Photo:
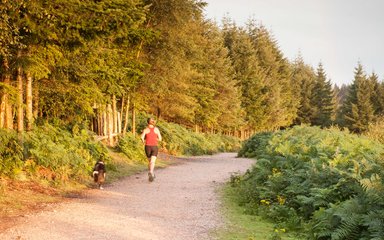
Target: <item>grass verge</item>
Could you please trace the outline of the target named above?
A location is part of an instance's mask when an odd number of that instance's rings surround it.
[[[265,220],[258,216],[246,214],[245,208],[238,205],[238,192],[228,184],[227,184],[218,190],[221,197],[222,207],[222,212],[225,218],[225,225],[213,233],[214,237],[223,240],[280,240],[297,240],[298,238],[293,237],[286,233],[284,229],[275,229],[274,224]]]

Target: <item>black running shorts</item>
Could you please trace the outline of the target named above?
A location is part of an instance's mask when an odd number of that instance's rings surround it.
[[[158,153],[158,146],[147,146],[146,144],[145,149],[145,151],[147,158],[151,158],[153,156],[157,157]]]

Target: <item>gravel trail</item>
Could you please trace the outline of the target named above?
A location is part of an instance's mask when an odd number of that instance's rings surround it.
[[[166,168],[156,170],[156,178],[154,182],[148,182],[146,173],[130,176],[118,182],[105,186],[104,190],[93,190],[87,191],[86,197],[55,205],[50,208],[38,213],[24,217],[22,222],[0,234],[0,239],[37,240],[47,239],[66,240],[90,239],[95,240],[102,239],[121,240],[182,240],[186,239],[191,240],[213,239],[211,231],[222,226],[223,220],[219,210],[220,203],[216,191],[217,187],[228,180],[232,172],[245,171],[255,162],[251,159],[237,158],[235,153],[224,153],[210,156],[187,158],[180,160],[181,164],[173,165]]]

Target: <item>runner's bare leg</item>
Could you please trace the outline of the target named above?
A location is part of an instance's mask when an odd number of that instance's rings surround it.
[[[153,177],[154,175],[154,170],[157,157],[155,156],[151,156],[151,158],[149,164],[149,171],[152,175]]]

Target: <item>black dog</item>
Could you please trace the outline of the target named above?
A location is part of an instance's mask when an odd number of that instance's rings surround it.
[[[95,165],[93,170],[93,174],[94,182],[98,184],[99,189],[103,189],[102,185],[104,182],[105,181],[106,173],[105,165],[103,161],[99,160]]]

